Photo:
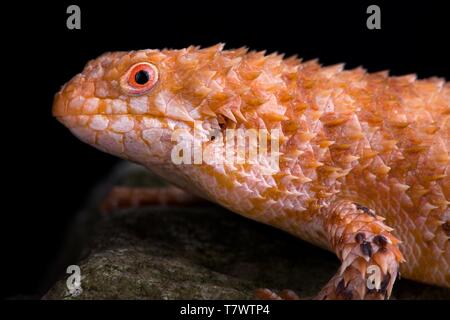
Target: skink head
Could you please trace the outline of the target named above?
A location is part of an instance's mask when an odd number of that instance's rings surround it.
[[[246,48],[224,51],[222,45],[202,49],[195,47],[178,50],[148,50],[107,53],[88,63],[84,70],[63,86],[60,92],[56,94],[52,113],[80,139],[106,152],[146,165],[157,163],[169,163],[172,159],[174,146],[179,145],[179,135],[186,132],[201,145],[210,144],[219,133],[223,133],[225,129],[268,126],[275,126],[284,119],[285,106],[277,106],[277,96],[286,99],[280,94],[283,88],[282,73],[295,72],[295,66],[283,63],[282,57],[277,55],[266,56],[262,53],[253,52],[247,53]]]

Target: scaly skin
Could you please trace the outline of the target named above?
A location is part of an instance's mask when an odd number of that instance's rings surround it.
[[[204,49],[192,47],[180,50],[149,50],[108,53],[91,62],[56,95],[53,110],[54,115],[83,141],[101,150],[141,164],[174,184],[224,206],[241,215],[277,227],[314,244],[335,252],[342,261],[340,270],[319,294],[317,298],[384,298],[389,296],[399,267],[403,277],[450,288],[450,169],[449,165],[450,135],[450,84],[441,79],[416,80],[415,76],[389,77],[386,72],[368,74],[362,69],[344,71],[342,65],[322,67],[315,61],[303,62],[295,58],[283,59],[281,55],[249,52],[245,49],[223,50],[222,44]],[[211,144],[210,132],[228,128],[281,129],[279,172],[262,172],[264,161],[242,164],[173,164],[170,154],[177,141],[170,141],[174,129],[182,128],[191,133],[195,125],[203,147]],[[129,69],[142,62],[147,62],[156,67],[158,77],[150,88],[142,91],[129,89]],[[381,288],[370,290],[365,286],[371,264],[382,270]]]

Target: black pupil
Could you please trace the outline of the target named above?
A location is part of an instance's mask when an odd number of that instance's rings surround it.
[[[144,70],[141,70],[135,74],[135,79],[136,83],[142,85],[146,84],[149,80],[149,74],[148,72]]]

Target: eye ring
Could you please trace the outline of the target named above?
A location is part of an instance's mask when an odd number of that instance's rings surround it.
[[[141,62],[135,64],[131,66],[121,79],[120,82],[121,87],[126,93],[134,95],[140,95],[150,91],[154,87],[158,80],[159,75],[158,70],[156,66],[150,63],[146,62]]]

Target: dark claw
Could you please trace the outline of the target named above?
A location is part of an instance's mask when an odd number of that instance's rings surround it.
[[[448,222],[445,222],[442,226],[443,229],[446,234],[446,235],[450,237],[450,221],[446,221]]]
[[[360,245],[361,250],[364,255],[369,257],[369,259],[372,255],[372,247],[370,243],[366,241],[362,241],[364,242]]]
[[[384,248],[387,244],[388,242],[385,236],[381,235],[378,235],[373,238],[373,243],[380,247]]]
[[[373,217],[375,217],[376,216],[374,212],[368,208],[364,206],[357,203],[354,203],[357,209],[362,211],[367,214]]]
[[[353,298],[353,294],[345,285],[344,279],[342,279],[338,284],[336,288],[336,295],[343,298],[343,299],[350,300]]]
[[[391,277],[392,276],[388,273],[381,283],[380,286],[379,292],[383,294],[386,294],[387,287],[390,281]]]
[[[355,236],[355,239],[357,243],[362,243],[363,239],[364,241],[365,239],[366,238],[364,233],[359,232],[359,234],[358,232]]]

